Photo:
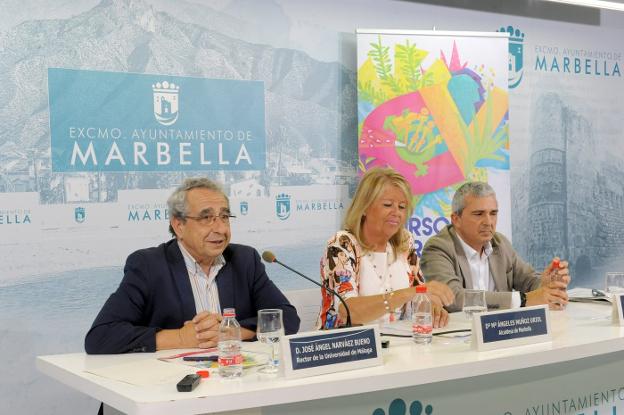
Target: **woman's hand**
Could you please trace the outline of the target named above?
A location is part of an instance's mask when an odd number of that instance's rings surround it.
[[[455,297],[453,291],[445,284],[441,283],[437,281],[431,281],[424,283],[427,287],[427,292],[429,296],[433,303],[438,305],[441,307],[450,305],[454,303]]]

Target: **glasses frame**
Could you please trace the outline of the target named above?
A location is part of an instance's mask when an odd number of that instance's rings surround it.
[[[183,219],[189,219],[197,221],[198,224],[204,226],[211,226],[216,222],[218,218],[221,223],[229,225],[231,219],[237,217],[228,213],[221,213],[217,215],[194,216],[186,215]]]

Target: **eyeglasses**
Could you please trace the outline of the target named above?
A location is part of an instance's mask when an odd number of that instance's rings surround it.
[[[235,218],[237,217],[228,213],[221,213],[217,215],[212,214],[208,214],[200,216],[185,216],[184,219],[191,219],[197,221],[199,225],[206,226],[213,225],[218,218],[223,224],[229,224],[231,218]]]

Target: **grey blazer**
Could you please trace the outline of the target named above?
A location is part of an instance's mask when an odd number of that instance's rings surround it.
[[[447,307],[448,311],[460,311],[463,306],[463,290],[473,288],[470,268],[461,243],[452,225],[447,225],[441,232],[428,240],[423,249],[421,265],[426,281],[435,280],[447,284],[455,294],[455,303]],[[535,272],[533,268],[519,257],[509,241],[501,233],[495,233],[491,242],[493,251],[489,258],[489,268],[495,284],[495,292],[486,292],[486,300],[489,309],[510,308],[512,296],[511,291],[514,290],[526,293],[540,287],[540,274]]]

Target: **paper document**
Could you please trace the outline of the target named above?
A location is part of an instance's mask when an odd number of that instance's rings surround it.
[[[155,358],[151,359],[148,358],[126,363],[114,365],[86,371],[88,373],[137,386],[146,386],[170,383],[175,385],[184,375],[196,372],[187,366],[171,364],[159,360]]]
[[[568,295],[571,302],[601,302],[610,303],[612,300],[612,296],[602,290],[598,290],[589,288],[575,287],[567,290]]]
[[[449,323],[446,327],[433,329],[433,335],[440,335],[445,333],[458,331],[461,330],[469,333],[471,329],[471,322],[465,316],[463,312],[458,312],[449,314]],[[386,323],[380,326],[380,334],[385,335],[404,336],[408,337],[412,335],[412,324],[410,320],[401,320],[390,323]]]

